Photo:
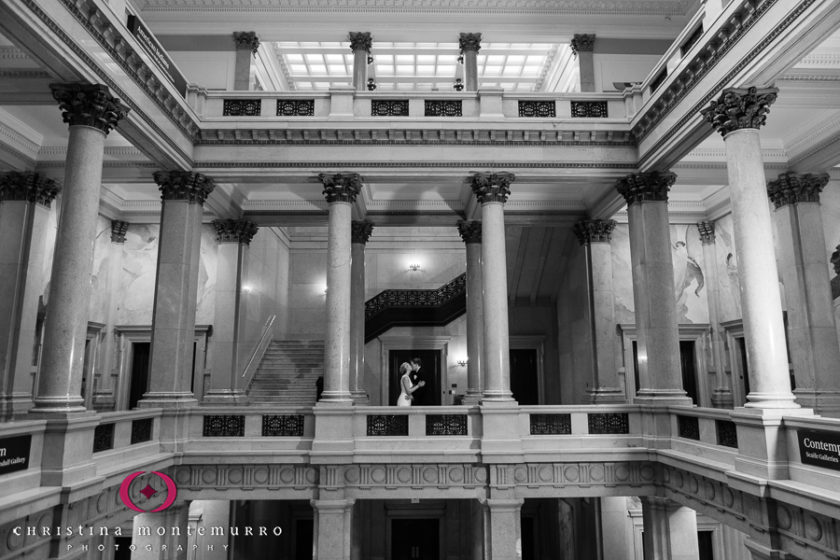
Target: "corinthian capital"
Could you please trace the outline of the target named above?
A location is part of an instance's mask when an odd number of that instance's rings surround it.
[[[350,43],[350,47],[352,51],[362,50],[369,53],[372,47],[372,37],[370,32],[349,32],[348,39]]]
[[[613,220],[602,220],[582,220],[574,224],[573,230],[581,245],[587,245],[596,242],[609,242],[613,231],[616,226],[617,222]]]
[[[671,172],[651,171],[647,172],[628,175],[617,181],[616,186],[617,191],[624,197],[628,205],[638,202],[647,201],[667,201],[669,190],[676,180],[677,175]]]
[[[595,36],[594,34],[575,34],[571,42],[571,48],[574,55],[576,55],[580,52],[592,52],[594,48]]]
[[[216,231],[218,243],[236,243],[249,244],[258,230],[258,225],[248,219],[225,219],[223,220],[214,220],[213,225]]]
[[[482,36],[481,33],[459,33],[459,47],[461,52],[468,51],[473,51],[478,52],[481,47],[481,40]]]
[[[203,204],[215,186],[214,181],[209,177],[197,172],[174,170],[172,171],[158,171],[154,173],[154,179],[162,192],[162,200],[186,200],[191,203]]]
[[[60,191],[60,187],[55,181],[35,172],[22,172],[10,171],[0,175],[0,201],[25,201],[39,203],[48,207]]]
[[[479,203],[492,202],[500,202],[505,203],[510,193],[510,185],[515,179],[515,174],[507,172],[499,172],[495,173],[475,173],[471,178],[471,183],[472,189]]]
[[[58,101],[64,122],[72,126],[78,125],[94,127],[107,134],[126,116],[128,109],[116,98],[111,95],[109,90],[105,85],[73,83],[55,83],[50,85],[54,99]]]
[[[327,174],[323,173],[318,176],[324,187],[322,193],[328,203],[339,202],[347,202],[351,203],[355,202],[357,195],[361,192],[362,182],[361,176],[356,173],[347,173]]]
[[[357,243],[366,244],[370,237],[374,228],[374,226],[372,222],[366,220],[362,221],[351,221],[351,243]]]
[[[249,32],[233,32],[233,38],[237,49],[248,49],[254,54],[257,54],[260,42],[256,32],[251,31]]]
[[[769,107],[777,98],[778,88],[768,88],[758,89],[754,87],[749,88],[728,88],[723,91],[719,99],[711,101],[709,107],[700,111],[703,116],[721,135],[725,135],[736,130],[749,128],[758,129],[765,123]]]
[[[776,208],[800,202],[819,202],[821,192],[829,180],[829,175],[825,173],[816,175],[808,174],[799,174],[792,172],[779,174],[777,180],[769,181],[767,186],[768,196]]]
[[[480,221],[471,221],[459,220],[457,224],[458,231],[462,239],[465,244],[478,243],[482,243],[482,225]]]

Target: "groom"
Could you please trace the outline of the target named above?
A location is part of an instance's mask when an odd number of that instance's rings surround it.
[[[422,365],[422,360],[418,357],[414,357],[411,361],[412,369],[411,378],[412,384],[416,385],[419,382],[424,380],[420,372]],[[426,404],[426,391],[419,387],[412,395],[413,399],[412,404],[414,406],[422,406]]]

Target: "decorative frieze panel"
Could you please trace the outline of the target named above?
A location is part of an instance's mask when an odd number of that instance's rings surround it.
[[[408,415],[369,415],[366,417],[367,427],[366,432],[367,436],[408,436]]]
[[[608,118],[608,106],[606,101],[571,101],[571,114],[573,118]]]
[[[114,431],[115,425],[111,423],[97,425],[94,430],[93,449],[94,453],[103,451],[113,449],[114,445]]]
[[[277,101],[276,116],[314,116],[314,99],[279,99]]]
[[[240,437],[244,436],[245,417],[242,415],[205,415],[203,418],[203,437]]]
[[[172,476],[179,490],[226,489],[253,488],[276,489],[296,489],[300,490],[311,489],[317,485],[318,477],[318,469],[303,465],[282,465],[272,464],[268,465],[238,464],[201,464],[175,467]]]
[[[738,439],[736,426],[734,422],[725,420],[715,420],[717,439],[717,444],[737,449],[738,447]]]
[[[518,113],[519,117],[550,118],[556,117],[556,104],[554,100],[518,100]]]
[[[487,467],[468,464],[363,464],[361,465],[348,465],[344,470],[342,483],[347,486],[363,489],[446,488],[484,488],[488,481]]]
[[[260,116],[261,112],[261,99],[223,99],[223,116]]]
[[[303,437],[304,433],[304,415],[262,415],[262,436],[275,437]]]
[[[624,413],[590,413],[588,416],[588,433],[591,435],[616,434],[629,434],[629,425],[628,414]]]
[[[530,414],[530,435],[567,435],[571,434],[571,419],[570,414]]]
[[[679,437],[700,441],[699,422],[697,417],[681,416],[677,416],[678,432]]]
[[[468,435],[467,420],[467,415],[446,414],[444,415],[426,415],[426,436],[464,436]]]
[[[427,117],[462,117],[462,100],[452,100],[442,99],[440,100],[425,100],[424,105],[424,115]]]
[[[405,100],[371,99],[371,116],[401,117],[405,117],[409,116],[409,102],[406,98]]]
[[[149,441],[152,439],[154,420],[153,418],[136,419],[132,421],[131,430],[131,437],[130,442],[132,445]]]
[[[655,464],[646,462],[609,462],[603,463],[591,462],[575,463],[556,463],[550,464],[536,463],[520,464],[512,467],[512,476],[505,474],[502,465],[494,466],[495,470],[493,478],[498,486],[503,487],[538,488],[542,487],[565,488],[572,486],[603,486],[610,487],[626,485],[635,486],[647,485],[656,483],[657,471]]]

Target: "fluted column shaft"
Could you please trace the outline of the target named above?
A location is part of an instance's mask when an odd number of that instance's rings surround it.
[[[353,85],[356,91],[365,91],[367,87],[367,78],[368,74],[367,70],[368,64],[367,60],[372,46],[372,38],[370,32],[349,32],[350,47],[353,53]]]
[[[479,86],[477,64],[477,54],[481,46],[481,33],[461,33],[459,37],[459,45],[463,57],[465,89],[467,91],[477,91]]]
[[[772,240],[772,228],[760,144],[759,127],[764,124],[769,107],[775,98],[776,90],[746,90],[726,89],[719,100],[703,111],[705,117],[724,137],[734,225],[735,245],[738,257],[738,272],[742,288],[741,297],[747,356],[749,364],[751,393],[747,397],[746,407],[763,408],[796,408],[790,384],[776,258]]]
[[[466,250],[467,344],[467,381],[468,385],[464,399],[464,404],[476,404],[481,400],[484,384],[482,376],[484,356],[484,325],[482,267],[481,255],[482,247],[481,222],[477,221],[468,222],[462,221],[458,223],[459,232],[465,243]]]
[[[33,412],[83,412],[81,390],[93,251],[106,135],[125,114],[125,108],[101,85],[53,84],[53,95],[60,104],[65,122],[69,123],[69,136],[65,168],[61,213],[54,254],[47,314],[44,329],[44,341],[38,388]]]
[[[373,230],[373,224],[365,221],[354,221],[351,225],[352,230],[351,269],[351,323],[350,328],[351,350],[350,373],[350,390],[355,403],[366,403],[369,399],[364,387],[365,354],[365,246]]]

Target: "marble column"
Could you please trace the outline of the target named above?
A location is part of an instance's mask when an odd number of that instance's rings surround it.
[[[327,403],[351,403],[350,382],[351,279],[351,262],[352,206],[361,190],[362,183],[360,175],[353,173],[337,174],[320,174],[319,178],[323,184],[323,193],[329,205],[327,266],[326,329],[325,335],[324,388],[320,402]]]
[[[593,54],[595,38],[595,34],[575,34],[571,42],[571,46],[573,53],[577,56],[579,65],[580,92],[595,92],[595,86],[594,58]]]
[[[696,515],[695,511],[687,507],[681,506],[665,498],[657,497],[641,497],[643,517],[645,560],[695,560],[699,555]]]
[[[149,383],[149,390],[140,401],[139,406],[183,406],[195,404],[195,399],[191,390],[193,371],[193,349],[195,338],[195,320],[203,204],[215,186],[212,179],[199,173],[176,170],[154,172],[154,178],[162,193],[162,207],[153,311]]]
[[[44,231],[49,215],[49,208],[60,189],[56,182],[39,173],[11,171],[0,175],[0,276],[0,293],[5,294],[0,300],[0,420],[8,420],[32,407],[33,381],[38,301],[43,283],[42,274],[46,250]]]
[[[825,239],[820,204],[820,194],[829,180],[829,174],[798,174],[790,172],[781,174],[767,185],[768,194],[775,207],[773,215],[777,232],[776,251],[787,304],[788,344],[796,382],[794,393],[799,404],[825,416],[840,416],[840,376],[836,375],[836,368],[840,360],[840,347],[837,340],[830,280],[826,272],[828,268]]]
[[[365,361],[364,363],[365,349],[365,246],[371,235],[374,227],[370,221],[352,221],[351,226],[351,321],[350,330],[351,350],[350,373],[350,390],[354,403],[367,404],[369,397],[364,387]]]
[[[463,58],[465,86],[465,91],[477,91],[479,86],[477,63],[477,54],[481,47],[481,33],[460,33],[459,38],[459,46],[461,54]]]
[[[710,340],[712,365],[715,376],[715,381],[711,397],[712,406],[716,408],[732,408],[733,402],[730,377],[726,371],[724,354],[725,342],[725,334],[720,324],[720,308],[717,259],[715,240],[715,224],[711,221],[701,221],[696,224],[702,245],[703,254],[705,286],[707,295],[710,327]]]
[[[315,545],[316,549],[315,560],[351,560],[352,523],[354,499],[320,499],[311,501],[315,517]]]
[[[482,401],[514,402],[510,386],[509,329],[506,253],[505,245],[504,204],[510,194],[510,185],[516,177],[511,173],[501,172],[497,173],[477,173],[472,176],[472,189],[481,207],[482,237],[481,253],[484,325],[484,392]]]
[[[521,510],[524,500],[520,498],[487,498],[486,507],[489,519],[488,527],[485,533],[485,560],[514,560],[522,558],[521,526]]]
[[[249,32],[233,32],[233,38],[235,45],[234,80],[233,90],[241,91],[246,91],[251,89],[251,64],[252,58],[258,51],[260,42],[256,32],[251,31]]]
[[[467,405],[477,404],[481,401],[484,383],[482,377],[484,350],[484,317],[482,296],[481,227],[481,221],[459,221],[457,225],[459,233],[466,246],[466,268],[467,314],[466,318],[467,326],[467,389],[463,402]]]
[[[616,225],[615,220],[583,220],[574,224],[573,230],[583,248],[586,264],[588,321],[592,367],[592,379],[589,391],[591,402],[595,404],[625,402],[625,395],[620,385],[616,360],[615,304],[614,300],[611,235]]]
[[[126,110],[119,100],[111,96],[106,86],[75,84],[51,84],[54,98],[59,102],[64,122],[69,123],[69,132],[61,210],[54,253],[47,313],[45,320],[43,349],[34,412],[43,413],[83,412],[81,389],[89,296],[95,234],[106,136],[126,114]]]
[[[367,75],[368,59],[372,45],[372,37],[370,32],[350,32],[348,37],[354,57],[353,62],[353,85],[356,91],[367,91]]]
[[[660,404],[691,404],[682,385],[679,341],[667,201],[668,192],[677,176],[669,172],[650,171],[626,176],[617,182],[616,188],[628,203],[632,271],[637,337],[639,377],[641,387],[637,388],[636,400],[650,400]]]
[[[245,387],[241,386],[240,358],[238,348],[245,315],[244,303],[241,298],[242,278],[245,268],[249,244],[258,230],[258,226],[252,221],[245,219],[214,220],[213,225],[216,231],[218,244],[214,318],[213,325],[213,344],[210,386],[204,402],[223,402],[234,403],[243,401]]]
[[[777,90],[773,88],[759,90],[755,88],[743,89],[728,88],[724,90],[719,100],[711,102],[710,107],[702,111],[703,116],[724,138],[734,226],[735,246],[738,258],[744,331],[750,372],[751,393],[747,397],[746,408],[783,409],[798,408],[791,391],[779,285],[779,277],[774,248],[771,222],[760,143],[759,129],[765,122],[770,104],[775,101]]]

